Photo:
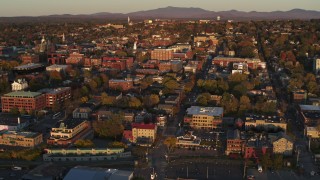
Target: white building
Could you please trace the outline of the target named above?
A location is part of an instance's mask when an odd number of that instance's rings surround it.
[[[314,58],[313,65],[313,69],[315,74],[318,74],[320,70],[320,58],[316,58],[315,60]]]
[[[46,67],[46,71],[56,71],[61,72],[59,71],[64,71],[70,66],[66,65],[61,65],[56,64]]]
[[[18,80],[13,82],[11,85],[12,87],[12,91],[21,91],[26,89],[27,87],[28,89],[28,84],[26,80],[24,79],[18,79]]]

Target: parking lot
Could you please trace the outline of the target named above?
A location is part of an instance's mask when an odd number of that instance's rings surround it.
[[[204,179],[223,179],[238,180],[243,178],[243,167],[242,162],[238,161],[225,160],[203,159],[185,159],[181,160],[176,160],[168,165],[166,172],[166,177],[172,179],[177,178]]]
[[[320,179],[320,177],[319,175],[313,176],[301,176],[297,175],[294,171],[290,170],[286,170],[270,171],[268,170],[261,173],[258,172],[257,169],[249,169],[248,168],[247,173],[248,176],[253,175],[254,177],[254,179],[261,180],[288,180],[315,180]]]
[[[0,169],[0,178],[2,178],[6,180],[15,180],[20,179],[23,175],[27,173],[27,170],[23,169],[24,170],[13,170],[5,168],[1,168],[3,169]]]

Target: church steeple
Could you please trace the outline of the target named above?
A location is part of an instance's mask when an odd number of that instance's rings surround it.
[[[62,39],[63,44],[65,41],[65,34],[63,32]]]

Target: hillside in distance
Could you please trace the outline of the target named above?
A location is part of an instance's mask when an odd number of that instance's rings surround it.
[[[115,13],[103,12],[92,14],[81,14],[75,15],[67,14],[59,15],[37,16],[4,17],[0,17],[0,22],[21,22],[26,22],[30,21],[34,22],[51,21],[72,21],[95,20],[125,20],[128,16],[134,20],[163,18],[170,19],[216,19],[217,16],[220,16],[222,20],[226,20],[230,19],[235,20],[267,20],[300,19],[304,20],[313,19],[320,19],[320,11],[307,10],[299,9],[295,9],[288,11],[257,12],[255,11],[247,12],[234,10],[224,11],[218,11],[220,12],[205,10],[200,8],[196,8],[190,7],[191,8],[173,7],[169,6],[167,7],[150,10],[133,12],[129,13]]]

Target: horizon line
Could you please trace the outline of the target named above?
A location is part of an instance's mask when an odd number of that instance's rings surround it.
[[[248,13],[253,12],[265,13],[276,12],[288,12],[293,10],[297,10],[312,11],[320,12],[320,10],[305,9],[299,8],[294,8],[287,10],[280,10],[262,11],[252,10],[248,11],[242,10],[233,9],[216,11],[217,10],[209,10],[199,7],[183,7],[171,6],[167,6],[165,7],[161,7],[152,9],[144,10],[139,10],[131,12],[113,12],[103,11],[105,12],[99,11],[101,12],[81,13],[73,14],[69,13],[53,14],[35,15],[27,15],[9,16],[0,16],[0,18],[8,18],[27,17],[33,17],[52,16],[56,16],[69,15],[73,16],[86,15],[92,15],[100,13],[120,14],[126,15],[127,14],[139,12],[149,11],[153,10],[169,8],[171,7],[174,8],[191,9],[189,8],[201,9],[206,11],[215,12],[222,12],[235,11]]]

